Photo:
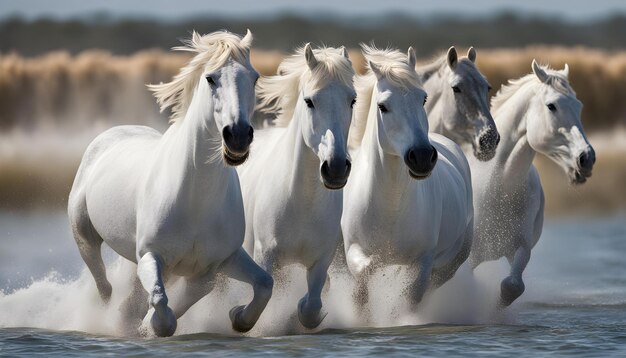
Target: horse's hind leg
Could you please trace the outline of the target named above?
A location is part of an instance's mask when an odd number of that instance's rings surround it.
[[[73,234],[82,258],[90,271],[93,277],[102,300],[107,303],[111,297],[112,287],[106,276],[106,268],[102,259],[101,251],[101,247],[103,240],[92,225],[86,208],[86,204],[84,200],[79,200],[76,205],[72,205],[72,200],[70,200],[70,205],[68,210],[69,218]]]
[[[332,254],[322,258],[309,267],[307,269],[307,275],[308,293],[298,302],[298,317],[302,325],[309,329],[317,328],[326,315],[321,312],[322,306],[321,293],[328,276],[327,272],[333,257],[334,251]]]
[[[173,335],[177,326],[176,318],[173,312],[168,306],[168,299],[165,290],[163,279],[163,265],[159,256],[150,251],[142,256],[138,263],[137,270],[137,274],[142,285],[149,295],[148,301],[152,308],[153,312],[148,312],[146,319],[150,318],[150,323],[156,335],[161,337],[165,337]]]
[[[504,307],[508,306],[516,300],[520,296],[524,293],[525,287],[522,277],[523,272],[528,264],[530,257],[530,249],[521,246],[516,251],[513,257],[509,259],[511,266],[510,275],[503,280],[501,284],[501,290],[500,305]]]

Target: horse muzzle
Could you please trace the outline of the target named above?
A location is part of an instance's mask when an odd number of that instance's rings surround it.
[[[323,185],[328,189],[333,190],[338,190],[343,188],[347,183],[348,178],[351,171],[351,164],[350,160],[345,159],[345,161],[337,160],[328,160],[324,161],[320,169],[320,174]]]
[[[576,161],[576,168],[572,170],[570,176],[572,184],[581,184],[585,183],[588,178],[592,176],[592,172],[596,159],[595,152],[593,148],[590,146],[579,155]]]
[[[479,136],[478,141],[478,145],[474,147],[474,154],[477,159],[481,161],[489,161],[495,156],[497,147],[500,141],[500,136],[495,128],[491,128],[484,132]]]
[[[237,166],[242,164],[248,159],[250,145],[253,141],[254,131],[252,127],[248,124],[237,124],[233,125],[229,125],[225,127],[222,134],[223,140],[223,157],[226,164],[230,166]]]
[[[426,146],[414,147],[410,149],[407,152],[404,158],[405,164],[407,165],[410,177],[417,180],[420,180],[428,178],[432,172],[438,159],[438,152],[432,145]]]

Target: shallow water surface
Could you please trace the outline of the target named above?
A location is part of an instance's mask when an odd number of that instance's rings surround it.
[[[49,355],[81,356],[112,354],[131,356],[166,356],[188,354],[311,356],[351,355],[356,356],[402,355],[455,356],[513,355],[626,356],[626,214],[607,218],[580,218],[548,220],[541,240],[535,249],[525,276],[527,290],[522,299],[505,312],[474,313],[490,305],[488,298],[496,295],[499,281],[506,273],[506,264],[502,261],[481,266],[476,272],[476,283],[465,267],[452,281],[430,297],[421,310],[426,312],[417,319],[374,320],[373,327],[363,327],[362,322],[337,317],[350,308],[340,301],[350,296],[336,293],[344,285],[332,283],[326,298],[329,302],[329,315],[319,331],[306,334],[300,329],[282,327],[294,312],[281,315],[278,309],[289,311],[294,297],[272,306],[249,336],[237,336],[228,329],[225,311],[231,304],[218,305],[218,296],[201,301],[190,313],[194,316],[206,315],[206,320],[182,319],[177,336],[163,339],[118,336],[105,324],[94,324],[89,320],[102,320],[108,312],[96,306],[97,297],[88,276],[82,273],[83,267],[71,237],[63,214],[42,214],[28,216],[0,215],[0,286],[5,290],[0,295],[0,355],[24,356]],[[395,287],[384,286],[374,297],[383,297]],[[83,295],[77,303],[69,300],[67,291]],[[59,273],[52,278],[48,274],[52,267]],[[371,310],[386,310],[385,305],[376,305]],[[242,297],[236,295],[222,300],[237,300]],[[215,308],[216,313],[209,313],[208,307]],[[42,306],[41,300],[53,301]]]

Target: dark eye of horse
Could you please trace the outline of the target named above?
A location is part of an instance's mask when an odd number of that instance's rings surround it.
[[[256,86],[260,78],[261,77],[257,77],[254,82],[254,86]]]
[[[353,99],[351,102],[351,108],[354,108],[354,106],[356,103],[356,99]]]
[[[460,93],[461,91],[459,87],[457,86],[453,86],[452,88],[454,93]]]
[[[304,100],[308,108],[314,108],[314,105],[311,99],[309,98],[305,98]]]
[[[423,101],[423,105],[425,105],[427,102],[428,97],[426,96],[425,96]]]
[[[383,104],[379,104],[378,106],[379,110],[383,113],[387,113],[388,111],[387,107]]]
[[[488,88],[488,92],[491,92],[492,88],[493,87],[489,85]]]
[[[556,111],[556,106],[553,104],[551,103],[547,105],[548,109],[553,112]]]
[[[207,76],[206,78],[208,83],[212,86],[215,86],[215,82],[213,78],[211,76]]]

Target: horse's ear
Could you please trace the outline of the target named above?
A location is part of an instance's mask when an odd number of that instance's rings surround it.
[[[471,62],[475,63],[476,58],[477,54],[476,51],[473,46],[471,47],[470,47],[467,53],[467,57],[469,58]]]
[[[371,61],[368,61],[368,64],[370,69],[374,74],[379,82],[383,77],[382,72],[378,66]]]
[[[569,67],[567,63],[566,63],[563,70],[562,71],[563,75],[567,78],[569,77]]]
[[[250,49],[253,40],[253,36],[250,30],[248,28],[246,34],[242,39],[241,38],[240,44],[242,47]]]
[[[309,68],[310,69],[312,70],[317,66],[318,62],[314,54],[310,43],[307,43],[304,48],[304,52],[306,61]]]
[[[348,52],[345,47],[346,46],[341,46],[340,49],[342,54],[346,59],[350,60]]]
[[[416,63],[416,54],[414,49],[412,46],[408,48],[407,53],[407,60],[410,67],[410,68],[415,69]]]
[[[541,82],[545,83],[549,79],[549,75],[542,69],[535,59],[533,59],[532,66],[532,70],[533,72]]]
[[[449,66],[451,69],[455,69],[457,65],[458,61],[458,57],[457,52],[454,46],[450,47],[447,53],[447,62]]]

